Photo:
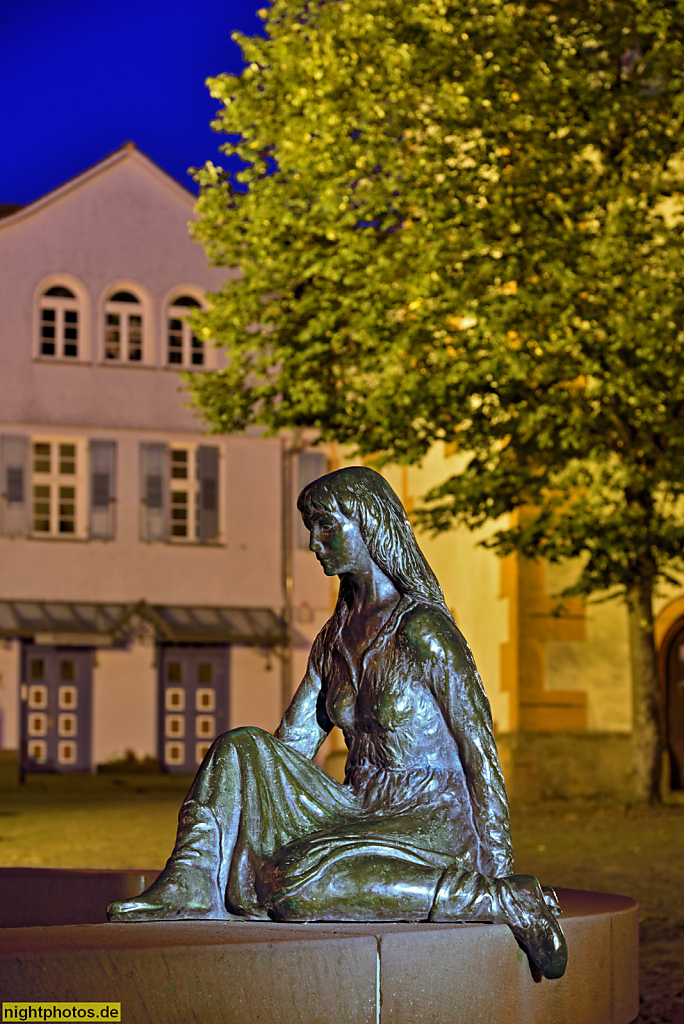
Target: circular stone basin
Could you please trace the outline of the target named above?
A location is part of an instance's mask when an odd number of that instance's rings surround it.
[[[151,883],[157,871],[87,871],[14,868],[0,871],[0,1001],[119,1002],[125,1024],[171,1024],[198,1021],[202,1024],[243,1024],[254,1021],[284,1024],[562,1024],[630,1024],[638,1014],[638,904],[628,897],[558,889],[570,959],[563,979],[535,981],[527,959],[504,924],[287,924],[267,922],[164,922],[105,924],[105,909],[110,900],[129,898]]]

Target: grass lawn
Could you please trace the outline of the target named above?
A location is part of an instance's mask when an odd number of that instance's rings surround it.
[[[684,801],[653,809],[567,804],[561,803],[516,809],[513,814],[513,835],[517,872],[536,874],[544,884],[625,894],[638,899],[641,905],[641,1024],[684,1024]],[[20,789],[0,791],[0,866],[135,868],[161,868],[173,845],[178,809],[191,779],[165,776],[33,777]]]

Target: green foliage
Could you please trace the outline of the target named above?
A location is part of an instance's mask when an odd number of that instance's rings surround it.
[[[540,511],[494,537],[499,549],[559,558],[582,555],[584,572],[575,592],[630,586],[682,567],[684,380],[684,216],[684,0],[335,0],[307,5],[277,0],[266,13],[269,39],[238,37],[248,64],[241,75],[209,79],[212,94],[225,104],[214,126],[230,137],[223,149],[242,158],[248,192],[234,192],[221,169],[208,165],[196,175],[202,186],[196,235],[215,263],[242,268],[195,321],[201,337],[216,339],[227,350],[227,369],[187,379],[193,400],[213,430],[232,431],[256,422],[271,431],[303,426],[393,461],[416,462],[439,440],[473,453],[466,471],[431,494],[422,523],[440,530],[459,520],[473,526],[525,505]],[[278,162],[268,175],[267,156]]]

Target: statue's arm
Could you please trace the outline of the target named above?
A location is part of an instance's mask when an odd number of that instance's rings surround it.
[[[484,874],[499,877],[512,873],[513,868],[513,854],[510,836],[509,808],[505,785],[494,738],[490,707],[478,676],[468,656],[454,657],[454,652],[449,652],[445,672],[443,702],[450,728],[458,744],[465,776],[471,800],[473,823],[480,842],[479,868]]]
[[[504,780],[494,739],[488,701],[483,694],[487,712],[480,714],[479,700],[473,701],[473,720],[478,724],[469,728],[464,715],[456,716],[456,727],[460,734],[459,746],[467,784],[471,799],[473,822],[480,841],[479,869],[486,875],[500,878],[513,872],[513,853],[510,835],[509,807]],[[469,691],[473,683],[469,679],[466,686]]]
[[[333,727],[325,708],[325,689],[323,683],[324,638],[325,628],[317,637],[311,649],[306,673],[282,719],[275,733],[276,738],[308,757],[313,757]]]
[[[440,629],[434,639],[440,642],[430,644],[433,657],[431,677],[433,691],[449,728],[457,743],[471,802],[473,823],[480,845],[478,864],[480,870],[487,875],[499,878],[513,871],[513,854],[510,833],[509,808],[505,785],[494,738],[490,706],[470,654],[457,631],[449,623],[450,629]]]

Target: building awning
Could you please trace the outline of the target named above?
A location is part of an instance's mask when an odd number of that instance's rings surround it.
[[[143,601],[127,604],[108,604],[65,602],[0,601],[0,637],[30,639],[38,644],[53,645],[110,647],[140,636],[164,643],[230,643],[261,646],[282,645],[286,640],[286,629],[283,621],[272,609],[165,605],[153,605]]]

